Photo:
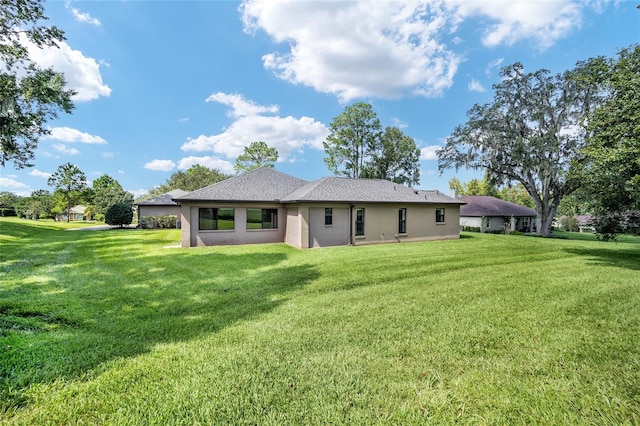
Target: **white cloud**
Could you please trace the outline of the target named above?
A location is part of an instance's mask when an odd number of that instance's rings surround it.
[[[119,153],[111,152],[104,152],[101,154],[103,158],[114,158],[119,155]]]
[[[185,123],[189,122],[189,118],[179,118],[178,121],[180,123]]]
[[[504,61],[504,58],[498,58],[490,62],[485,70],[485,75],[489,78],[491,78],[494,70],[500,68],[500,67]]]
[[[252,34],[262,30],[275,42],[279,44],[278,50],[265,53],[262,58],[264,67],[274,72],[277,77],[290,83],[311,87],[319,92],[334,94],[343,102],[369,97],[394,98],[410,95],[430,97],[439,96],[453,84],[453,78],[463,58],[463,54],[455,52],[465,42],[457,33],[465,21],[473,20],[472,26],[478,27],[484,46],[511,45],[525,40],[543,51],[581,25],[583,8],[589,7],[589,3],[575,0],[556,1],[474,0],[424,0],[408,2],[374,1],[360,0],[335,2],[323,1],[312,2],[295,0],[245,0],[240,7],[245,31]]]
[[[144,165],[144,168],[151,170],[158,171],[163,171],[165,172],[173,170],[176,166],[175,162],[171,160],[161,160],[157,159],[149,162]]]
[[[125,171],[121,170],[116,171],[120,174],[125,174]]]
[[[420,159],[423,160],[436,160],[437,158],[436,152],[437,150],[442,148],[442,146],[436,145],[430,145],[432,146],[427,146],[420,148],[421,152]]]
[[[48,139],[52,139],[57,140],[68,143],[102,144],[107,144],[106,140],[105,140],[99,136],[92,135],[88,133],[82,132],[76,129],[71,128],[67,127],[57,127],[51,129],[51,134],[46,137]]]
[[[51,175],[52,174],[44,172],[37,170],[39,169],[34,169],[28,173],[30,175],[36,177],[45,178],[43,179],[48,179]]]
[[[198,164],[207,167],[211,169],[216,169],[224,173],[234,173],[233,165],[230,161],[223,160],[217,157],[207,156],[197,157],[193,156],[189,156],[184,158],[179,161],[178,166],[179,169],[187,169],[194,165]]]
[[[86,57],[81,51],[72,49],[65,41],[58,42],[58,48],[52,47],[48,47],[40,48],[24,38],[20,41],[28,48],[31,59],[42,67],[53,67],[56,71],[63,72],[69,88],[73,89],[77,92],[73,99],[77,101],[87,101],[96,99],[102,96],[109,96],[112,90],[103,83],[99,64],[94,58]]]
[[[325,125],[309,117],[296,118],[291,116],[286,117],[257,115],[266,112],[278,112],[278,107],[274,105],[265,107],[244,99],[241,95],[227,95],[218,93],[208,99],[223,103],[231,107],[229,115],[237,119],[221,133],[214,135],[201,135],[194,139],[190,138],[180,147],[185,151],[205,152],[210,151],[230,158],[234,158],[241,154],[246,146],[255,141],[265,141],[268,145],[277,148],[281,162],[285,160],[308,147],[323,150],[322,144],[329,132]]]
[[[134,198],[137,198],[148,193],[148,190],[144,189],[140,189],[136,190],[126,190],[134,195]]]
[[[74,17],[77,21],[92,24],[90,25],[101,26],[101,22],[97,19],[90,16],[90,14],[82,12],[75,8],[71,7],[71,10]]]
[[[448,49],[439,39],[441,34],[449,33],[456,15],[441,2],[374,2],[368,1],[316,2],[256,0],[247,0],[240,6],[246,32],[265,31],[275,41],[289,46],[289,51],[269,53],[263,56],[263,64],[280,78],[289,82],[309,86],[320,92],[335,94],[344,102],[357,98],[370,97],[395,98],[403,95],[438,96],[453,84],[453,78],[462,57]]]
[[[490,18],[491,22],[483,31],[482,41],[485,46],[510,45],[523,40],[528,40],[534,43],[541,51],[552,45],[559,39],[567,35],[574,29],[581,25],[583,5],[575,1],[523,1],[503,0],[481,1],[452,0],[459,8],[460,17],[465,18],[479,16]]]
[[[402,128],[406,128],[409,126],[408,123],[405,122],[399,119],[400,118],[393,117],[391,120],[392,126],[402,129]]]
[[[208,102],[215,102],[232,107],[227,114],[231,117],[240,117],[265,113],[277,113],[279,110],[278,106],[274,105],[266,106],[257,105],[252,101],[244,99],[242,95],[238,94],[227,94],[219,92],[209,96],[205,101]]]
[[[64,154],[75,155],[79,154],[81,152],[75,148],[68,148],[66,145],[62,144],[52,144],[53,148],[57,150],[59,152]]]
[[[472,79],[468,86],[468,90],[470,91],[479,92],[485,92],[486,90],[478,80]]]
[[[0,177],[0,187],[3,191],[8,190],[15,190],[28,189],[28,185],[25,184],[14,179],[2,177]]]

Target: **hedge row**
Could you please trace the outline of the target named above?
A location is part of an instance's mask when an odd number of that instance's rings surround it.
[[[161,228],[168,229],[175,229],[176,227],[177,216],[173,215],[166,216],[145,216],[140,218],[139,226],[146,229],[157,229]]]

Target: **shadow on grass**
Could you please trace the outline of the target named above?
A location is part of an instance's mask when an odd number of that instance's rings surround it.
[[[20,241],[7,245],[0,256],[0,346],[0,413],[29,404],[22,394],[29,385],[79,377],[114,359],[135,356],[148,352],[157,344],[192,340],[221,331],[237,322],[267,313],[286,300],[288,294],[318,277],[319,273],[310,265],[285,265],[288,248],[279,246],[223,251],[219,249],[161,249],[162,244],[149,233],[126,232],[72,233],[39,228],[35,230],[22,229],[18,232]]]
[[[634,270],[640,270],[640,250],[620,249],[613,247],[611,249],[601,248],[572,248],[564,250],[568,253],[588,258],[592,262],[598,265],[619,267]]]

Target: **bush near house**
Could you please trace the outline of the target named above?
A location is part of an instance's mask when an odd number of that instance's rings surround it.
[[[168,215],[166,216],[149,216],[141,217],[139,223],[141,228],[148,229],[176,229],[177,217],[176,215]]]
[[[123,226],[131,224],[133,220],[133,210],[130,204],[124,203],[116,203],[110,207],[107,211],[105,215],[105,223],[112,226],[118,226],[123,227]]]

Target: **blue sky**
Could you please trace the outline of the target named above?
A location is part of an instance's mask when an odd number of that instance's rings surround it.
[[[48,1],[44,13],[66,33],[67,40],[55,50],[30,49],[36,62],[64,72],[70,87],[77,91],[75,111],[49,123],[53,134],[39,143],[34,167],[17,171],[11,162],[1,170],[0,189],[26,196],[36,189],[47,189],[47,179],[63,162],[75,163],[92,180],[107,173],[137,196],[166,181],[172,173],[198,163],[232,174],[235,159],[251,141],[262,140],[277,148],[281,157],[275,169],[311,181],[331,174],[323,162],[322,141],[326,138],[330,122],[349,104],[360,101],[371,102],[383,126],[398,126],[422,148],[420,188],[449,192],[448,182],[454,175],[464,182],[482,173],[450,170],[440,176],[434,152],[457,125],[465,122],[466,113],[474,103],[488,103],[493,97],[491,86],[499,81],[498,68],[520,60],[529,71],[545,68],[555,73],[573,68],[577,61],[600,55],[613,56],[619,48],[640,42],[640,11],[632,1],[535,1],[447,0],[423,2],[351,1],[299,1],[250,0],[242,2],[222,1]]]

